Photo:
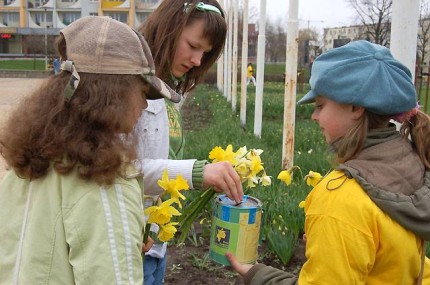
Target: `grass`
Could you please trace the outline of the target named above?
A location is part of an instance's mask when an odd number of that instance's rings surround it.
[[[12,60],[0,60],[0,70],[45,70],[45,63],[44,59],[16,59]]]

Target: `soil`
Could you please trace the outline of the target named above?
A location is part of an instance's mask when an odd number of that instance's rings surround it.
[[[175,245],[169,245],[167,252],[167,265],[165,279],[165,285],[179,285],[183,284],[192,285],[201,285],[205,284],[212,285],[231,285],[244,284],[242,278],[236,272],[232,271],[230,267],[221,265],[209,259],[209,251],[210,237],[201,234],[197,239],[197,244],[189,242],[179,246]],[[304,245],[303,240],[299,243],[292,258],[287,266],[283,266],[277,257],[272,253],[267,250],[267,245],[264,241],[258,250],[259,254],[258,262],[278,268],[292,273],[297,274],[305,260],[304,251]],[[185,131],[190,130],[194,130],[206,127],[207,123],[210,119],[211,115],[209,109],[197,105],[193,103],[192,96],[188,96],[181,108]],[[198,126],[195,122],[199,122]]]
[[[182,246],[172,245],[168,247],[167,265],[164,285],[170,285],[176,284],[201,285],[236,285],[243,284],[243,278],[229,268],[231,267],[221,265],[209,259],[209,238],[204,238],[201,245],[197,246],[190,244],[186,244]],[[267,244],[263,242],[259,249],[259,257],[258,262],[278,268],[292,273],[297,274],[305,259],[304,252],[304,243],[301,241],[288,265],[284,267],[275,255],[267,252]]]

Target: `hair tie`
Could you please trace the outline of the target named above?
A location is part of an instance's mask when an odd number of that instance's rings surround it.
[[[193,7],[191,6],[195,6],[195,10],[196,9],[200,11],[208,11],[217,13],[222,16],[223,16],[220,10],[216,7],[212,5],[203,3],[204,2],[198,2],[197,4],[189,3],[184,3],[184,12],[187,13],[188,13],[189,9]]]
[[[398,114],[393,117],[394,120],[400,123],[409,122],[411,118],[415,116],[418,112],[421,106],[420,106],[418,102],[417,102],[416,106],[412,109],[408,111]]]
[[[69,81],[66,86],[64,92],[63,92],[66,99],[66,101],[70,101],[74,94],[74,93],[78,86],[80,81],[80,77],[72,61],[68,60],[61,62],[61,70],[67,71],[71,73],[71,75]]]

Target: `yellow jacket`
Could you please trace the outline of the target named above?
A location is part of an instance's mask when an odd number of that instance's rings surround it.
[[[389,284],[394,285],[415,284],[421,270],[421,240],[413,233],[407,230],[396,222],[379,208],[362,189],[355,179],[347,178],[343,172],[333,171],[328,175],[311,191],[306,200],[305,209],[306,215],[305,232],[307,236],[306,255],[308,261],[304,264],[299,277],[299,284],[363,284],[376,285]]]

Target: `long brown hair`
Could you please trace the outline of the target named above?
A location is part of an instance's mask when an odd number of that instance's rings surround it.
[[[364,114],[358,122],[356,126],[349,131],[338,143],[336,153],[336,163],[342,163],[356,157],[362,150],[369,130],[380,128],[387,127],[392,116],[388,115],[377,115],[366,110]],[[410,138],[415,149],[426,169],[430,171],[430,116],[420,111],[408,121],[403,122],[400,128],[400,134],[406,138]]]
[[[342,163],[354,158],[362,151],[366,137],[367,137],[369,130],[374,129],[387,127],[389,124],[390,116],[380,115],[375,114],[366,110],[357,122],[357,124],[344,135],[336,144],[336,154],[335,163]]]
[[[177,41],[185,27],[191,24],[197,19],[205,21],[204,29],[203,33],[212,45],[212,50],[204,55],[200,66],[193,67],[186,75],[186,77],[178,92],[187,92],[193,89],[203,78],[206,73],[219,57],[223,50],[227,31],[227,25],[224,17],[224,13],[216,0],[163,0],[160,5],[139,28],[138,31],[143,34],[149,45],[154,58],[157,76],[166,81],[170,81],[171,71],[171,65],[176,49]],[[202,11],[195,9],[195,5],[191,5],[189,10],[185,13],[184,6],[185,3],[192,4],[196,4],[201,2],[215,6],[221,11],[222,15],[209,11]]]
[[[9,118],[5,126],[0,132],[0,143],[1,153],[10,167],[21,177],[27,179],[35,179],[45,176],[51,166],[60,174],[66,174],[76,168],[80,178],[87,180],[93,180],[100,184],[111,184],[117,176],[121,174],[123,164],[133,160],[136,156],[134,144],[128,143],[118,134],[128,127],[123,117],[129,110],[131,93],[130,89],[137,84],[146,84],[136,75],[115,75],[80,73],[81,80],[71,100],[67,101],[64,95],[64,90],[70,79],[70,73],[63,71],[58,75],[49,77],[38,90],[23,100]],[[65,49],[60,46],[59,51],[63,54]],[[64,60],[66,55],[62,54]]]
[[[418,113],[408,121],[404,122],[400,128],[400,132],[405,136],[410,136],[417,152],[426,169],[430,171],[430,116],[425,113],[419,110]]]

